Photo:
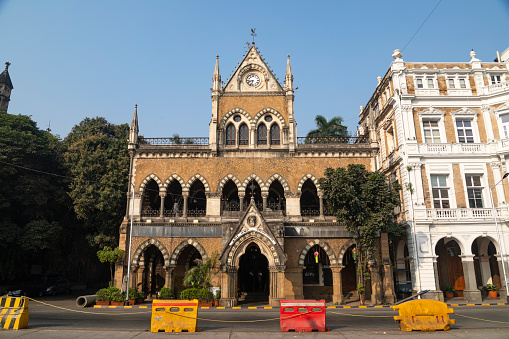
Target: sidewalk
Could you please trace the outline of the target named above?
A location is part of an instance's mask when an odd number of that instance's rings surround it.
[[[282,338],[299,338],[303,339],[320,337],[327,338],[336,338],[340,337],[349,339],[368,338],[388,338],[395,337],[403,339],[410,338],[428,338],[432,335],[434,339],[455,339],[459,338],[468,339],[480,338],[501,339],[507,339],[508,335],[507,329],[477,329],[473,330],[453,329],[449,331],[425,332],[402,332],[398,330],[378,331],[363,330],[355,331],[335,331],[320,333],[314,332],[310,333],[282,332],[215,332],[212,331],[191,333],[153,333],[146,331],[120,331],[116,330],[108,331],[84,330],[32,330],[28,329],[24,330],[12,331],[0,330],[0,336],[3,338],[28,338],[47,339],[45,338],[64,339],[72,338],[74,339],[89,338],[122,339],[134,338],[139,339],[145,339],[173,335],[183,338],[194,338],[203,337],[209,339],[252,339],[255,335],[257,339]]]

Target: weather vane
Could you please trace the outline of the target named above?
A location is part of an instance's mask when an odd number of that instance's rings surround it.
[[[253,38],[253,45],[255,41],[254,40],[257,35],[255,32],[256,28],[251,28],[251,35]]]

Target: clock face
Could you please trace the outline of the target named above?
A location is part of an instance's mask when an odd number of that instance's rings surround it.
[[[249,86],[254,87],[256,87],[260,82],[260,78],[255,74],[248,74],[246,78],[246,82]]]

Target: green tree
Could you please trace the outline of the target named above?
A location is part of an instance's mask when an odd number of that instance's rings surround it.
[[[399,184],[389,184],[387,178],[383,173],[367,171],[364,165],[350,164],[347,169],[343,168],[332,169],[328,168],[325,172],[325,177],[320,179],[320,186],[324,193],[324,198],[331,210],[337,218],[338,222],[343,223],[348,231],[352,233],[356,243],[358,282],[366,286],[365,280],[369,277],[368,262],[373,258],[376,248],[376,240],[381,232],[394,231],[403,227],[395,222],[394,213],[394,208],[400,205],[399,192],[401,188]]]
[[[87,239],[91,245],[102,247],[106,245],[114,245],[118,243],[118,228],[125,214],[126,198],[128,181],[129,159],[127,148],[129,128],[127,124],[118,125],[112,124],[102,117],[85,118],[80,124],[76,125],[64,140],[65,149],[64,158],[72,178],[70,186],[70,195],[76,215],[83,222],[87,235]]]
[[[217,259],[219,253],[215,252],[210,257],[204,260],[198,259],[197,262],[197,266],[193,267],[187,271],[184,278],[183,285],[187,287],[200,288],[204,288],[208,289],[211,285],[212,278],[219,272],[217,270],[219,263]]]
[[[343,119],[340,117],[334,117],[328,121],[323,115],[317,115],[315,118],[316,127],[318,128],[309,131],[306,137],[309,142],[312,143],[311,138],[335,137],[347,137],[347,126],[342,125]]]
[[[27,115],[13,115],[0,111],[0,184],[2,188],[0,192],[0,277],[4,280],[19,280],[29,276],[32,264],[42,265],[46,269],[57,261],[62,265],[62,258],[67,258],[66,245],[62,246],[70,232],[69,228],[73,225],[69,199],[66,193],[67,182],[65,178],[65,170],[61,156],[62,146],[58,138],[46,131],[38,129],[36,123]]]
[[[118,247],[114,248],[114,249],[108,246],[106,246],[101,250],[97,251],[97,256],[102,263],[106,263],[106,262],[110,264],[110,270],[111,282],[113,282],[114,275],[113,272],[114,265],[116,264],[118,260],[122,258],[124,251],[122,250]]]

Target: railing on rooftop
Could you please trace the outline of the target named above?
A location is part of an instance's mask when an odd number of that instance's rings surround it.
[[[366,137],[359,137],[348,136],[344,137],[297,137],[297,143],[303,145],[324,144],[354,144],[369,143],[369,139]]]
[[[139,144],[162,145],[209,145],[209,137],[179,137],[157,138],[149,138],[139,137]]]

